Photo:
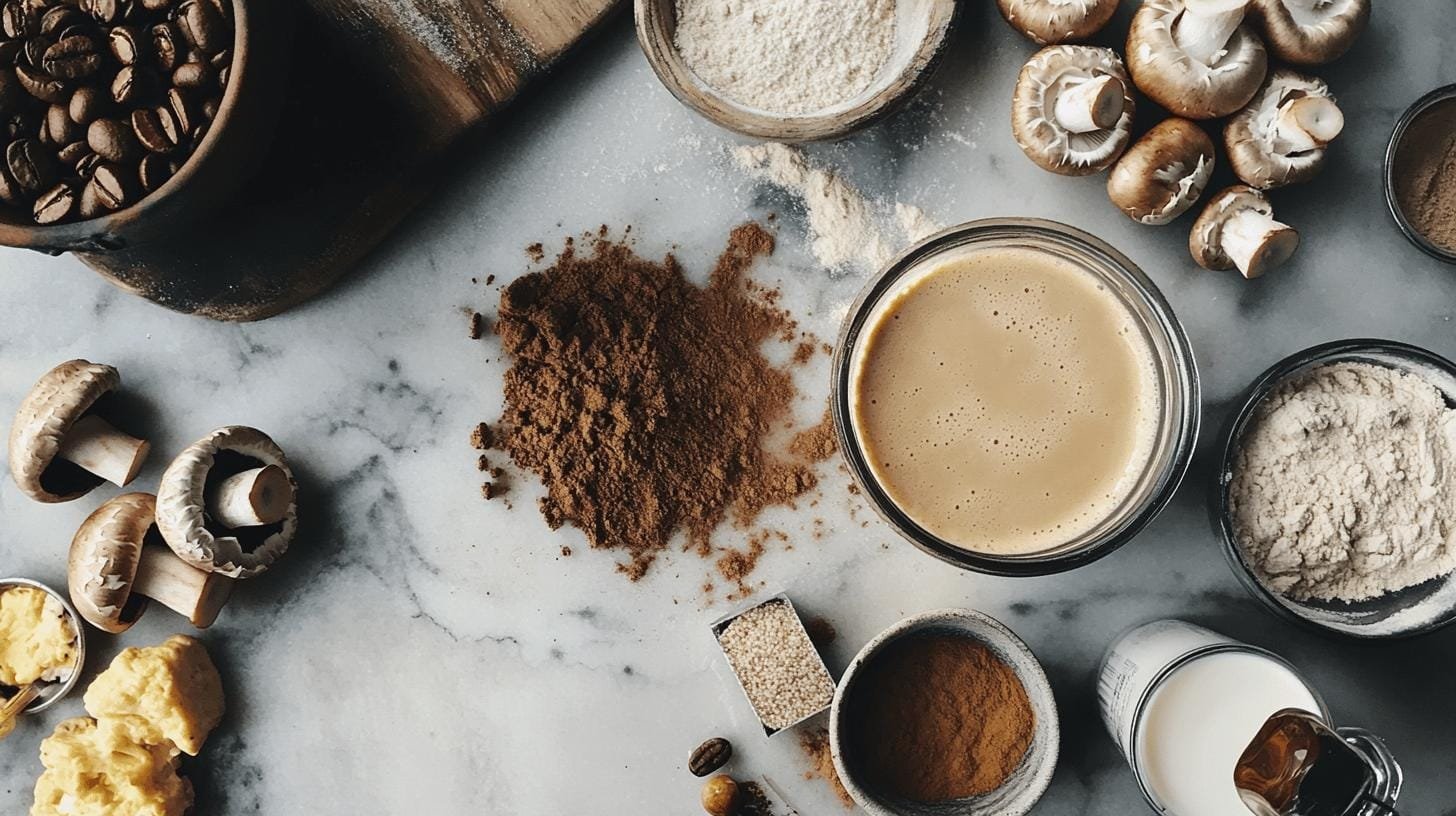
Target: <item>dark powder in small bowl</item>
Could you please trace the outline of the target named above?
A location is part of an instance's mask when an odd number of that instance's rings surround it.
[[[909,635],[890,644],[859,672],[850,693],[844,724],[849,763],[859,783],[870,789],[926,804],[980,795],[999,789],[1018,767],[1034,739],[1035,717],[1026,690],[1014,672],[985,645],[965,636],[942,634]]]
[[[1397,203],[1410,225],[1433,245],[1449,253],[1456,253],[1456,99],[1448,99],[1437,103],[1417,116],[1405,132],[1396,150],[1394,172]]]

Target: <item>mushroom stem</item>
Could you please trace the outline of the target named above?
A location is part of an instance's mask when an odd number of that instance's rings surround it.
[[[231,594],[233,581],[227,577],[197,569],[183,561],[167,548],[159,545],[148,544],[143,549],[132,590],[188,618],[192,625],[198,628],[206,628],[214,622]]]
[[[100,478],[119,486],[126,486],[135,478],[149,452],[150,446],[148,442],[133,437],[117,429],[101,417],[91,414],[78,419],[61,441],[59,456],[75,464]]]
[[[41,692],[42,686],[38,681],[22,687],[16,694],[0,706],[0,740],[5,739],[13,730],[19,716]]]
[[[208,506],[214,519],[228,528],[252,527],[277,523],[284,518],[293,499],[293,489],[286,472],[275,464],[234,474],[216,485],[208,499]]]
[[[1053,114],[1060,126],[1069,132],[1079,134],[1108,129],[1116,125],[1123,115],[1125,90],[1124,84],[1114,76],[1102,75],[1088,80],[1069,85],[1060,92],[1055,101]]]
[[[1248,0],[1185,0],[1183,12],[1174,23],[1172,32],[1175,43],[1192,58],[1206,65],[1213,65],[1223,55],[1229,40],[1242,22]]]
[[[1322,148],[1339,135],[1344,125],[1344,117],[1336,102],[1329,97],[1313,96],[1304,96],[1290,100],[1282,105],[1277,113],[1275,125],[1275,150],[1283,155]]]
[[[1244,277],[1250,279],[1258,277],[1269,269],[1279,266],[1293,254],[1299,243],[1298,233],[1292,228],[1257,210],[1245,209],[1231,216],[1221,228],[1221,243],[1225,253]]]

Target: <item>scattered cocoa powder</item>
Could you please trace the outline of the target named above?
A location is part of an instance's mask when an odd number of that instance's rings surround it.
[[[795,348],[792,358],[793,362],[801,365],[807,363],[814,355],[816,351],[816,344],[812,341],[801,341]]]
[[[581,529],[593,547],[625,551],[619,569],[635,581],[643,576],[680,530],[688,548],[704,557],[712,556],[711,531],[725,519],[747,526],[768,506],[788,503],[815,487],[817,480],[810,460],[766,449],[770,431],[789,417],[795,391],[789,371],[770,365],[760,352],[762,342],[781,336],[791,320],[783,311],[750,294],[743,276],[754,261],[773,250],[773,237],[756,223],[734,229],[706,287],[694,287],[672,255],[657,263],[638,257],[628,245],[598,234],[583,253],[571,239],[550,268],[521,277],[503,290],[496,331],[513,363],[506,375],[503,445],[516,464],[539,475],[548,491],[540,507],[550,527],[570,524]]]
[[[812,642],[822,652],[837,639],[837,630],[830,621],[824,618],[815,616],[809,618],[804,621],[805,628]]]
[[[530,245],[525,250],[528,257],[532,262],[540,262],[544,257],[545,253],[544,248],[542,243],[538,242]]]
[[[494,447],[494,435],[488,423],[480,422],[472,430],[470,436],[470,445],[477,450],[485,450]]]
[[[790,452],[795,456],[806,461],[817,462],[825,461],[834,455],[837,449],[836,433],[831,413],[827,409],[819,423],[796,434],[790,444]]]
[[[804,779],[823,779],[829,784],[839,800],[846,809],[852,809],[856,804],[841,781],[834,766],[828,731],[821,727],[803,729],[800,733],[800,745],[811,764],[808,770],[804,772]]]
[[[753,593],[747,579],[756,567],[759,558],[765,551],[765,542],[767,535],[757,532],[750,540],[745,550],[728,549],[716,560],[716,567],[721,579],[735,585],[735,591],[726,598],[731,601],[744,598]]]
[[[477,459],[476,467],[478,471],[483,472],[490,470],[490,464],[488,456],[482,454]]]

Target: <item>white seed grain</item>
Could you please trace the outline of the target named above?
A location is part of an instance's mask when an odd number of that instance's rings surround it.
[[[821,659],[790,606],[776,599],[751,609],[731,622],[719,636],[720,643],[751,704],[766,727],[774,730],[783,729],[826,707],[832,700],[835,686]]]

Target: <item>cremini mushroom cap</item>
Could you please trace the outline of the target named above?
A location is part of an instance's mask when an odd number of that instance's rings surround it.
[[[1263,44],[1246,23],[1240,23],[1208,62],[1195,58],[1178,45],[1174,31],[1186,11],[1183,0],[1145,0],[1132,19],[1126,49],[1129,72],[1137,87],[1157,103],[1178,116],[1200,120],[1226,116],[1244,106],[1258,90],[1266,75],[1268,58]]]
[[[296,481],[282,450],[270,437],[256,429],[243,426],[227,426],[215,430],[186,449],[169,465],[162,478],[158,492],[157,525],[167,543],[182,560],[198,568],[233,578],[249,578],[264,572],[285,553],[296,532]],[[274,466],[285,472],[292,495],[281,521],[263,526],[231,530],[217,526],[207,510],[207,489],[227,473],[214,474],[213,469],[224,460],[254,466]]]
[[[21,403],[10,431],[9,444],[9,465],[14,481],[24,494],[37,501],[51,503],[70,501],[84,495],[102,483],[102,479],[58,457],[64,437],[76,423],[102,396],[120,387],[120,373],[113,367],[77,359],[61,363],[41,377]]]
[[[1288,260],[1298,247],[1300,239],[1296,230],[1274,220],[1272,206],[1266,196],[1256,189],[1242,185],[1235,185],[1223,190],[1213,197],[1193,225],[1189,241],[1190,254],[1199,265],[1210,270],[1238,269],[1247,278],[1255,278]]]
[[[1128,145],[1135,106],[1128,77],[1120,57],[1112,49],[1074,45],[1057,45],[1041,49],[1022,67],[1015,90],[1012,111],[1012,133],[1027,156],[1041,168],[1064,175],[1088,175],[1108,168]],[[1067,113],[1067,101],[1081,97],[1075,113]],[[1068,120],[1075,114],[1087,120],[1078,126]],[[1100,116],[1108,117],[1100,126],[1094,121]]]
[[[1328,86],[1321,80],[1281,68],[1271,73],[1268,82],[1250,103],[1229,119],[1224,130],[1224,140],[1231,167],[1240,180],[1253,187],[1266,190],[1305,181],[1316,175],[1325,161],[1327,143],[1343,128],[1343,117]],[[1299,106],[1318,108],[1308,118],[1300,116]],[[1322,100],[1319,104],[1302,100]]]
[[[115,497],[103,504],[85,520],[73,539],[68,560],[68,583],[70,597],[80,615],[97,628],[110,633],[120,633],[130,628],[146,610],[148,599],[133,592],[145,537],[154,520],[155,500],[150,494],[130,493]]]
[[[1002,15],[1013,28],[1038,44],[1045,45],[1084,41],[1106,25],[1117,10],[1119,0],[996,0]]]
[[[1111,200],[1132,220],[1149,225],[1166,225],[1189,209],[1203,195],[1215,166],[1214,143],[1197,124],[1183,118],[1170,118],[1157,125],[1129,148],[1109,174],[1108,193]]]
[[[1347,52],[1367,26],[1371,11],[1371,0],[1319,0],[1315,2],[1290,2],[1286,0],[1251,0],[1250,15],[1259,27],[1268,48],[1280,61],[1301,66],[1317,66],[1336,59]]]

